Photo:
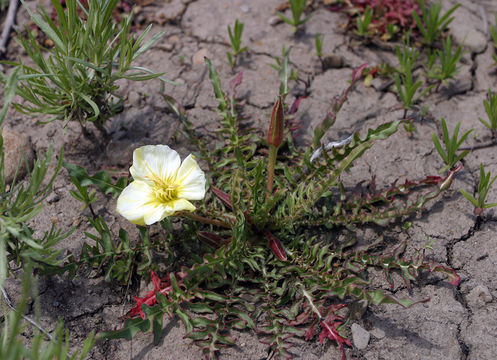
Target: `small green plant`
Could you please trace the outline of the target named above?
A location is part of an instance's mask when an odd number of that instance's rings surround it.
[[[410,110],[415,103],[428,92],[433,88],[430,86],[419,93],[418,91],[423,84],[422,80],[419,78],[415,78],[413,73],[415,64],[420,54],[415,48],[409,48],[409,36],[407,36],[402,45],[402,49],[398,46],[396,46],[396,52],[398,59],[400,68],[394,75],[395,85],[400,99],[404,106],[404,119],[407,115],[407,111]]]
[[[49,51],[48,58],[43,55],[43,49],[29,29],[27,39],[19,34],[18,41],[35,65],[30,66],[25,62],[5,62],[21,69],[19,75],[20,83],[16,92],[27,102],[14,104],[15,108],[23,113],[41,115],[52,115],[51,121],[56,119],[63,120],[64,125],[73,120],[79,121],[86,135],[86,123],[92,122],[102,134],[106,135],[105,121],[122,108],[122,99],[116,92],[119,88],[116,82],[120,79],[128,79],[134,81],[143,81],[162,76],[142,67],[134,66],[133,62],[157,41],[163,33],[156,34],[148,42],[142,43],[151,29],[150,25],[136,40],[131,32],[131,15],[119,24],[113,21],[113,12],[119,0],[90,1],[87,9],[77,0],[67,0],[65,10],[59,0],[51,0],[57,15],[55,22],[44,9],[40,8],[39,13],[33,13],[27,8],[32,20],[55,45]],[[5,83],[4,75],[0,80]]]
[[[6,183],[4,164],[3,139],[0,131],[0,286],[9,274],[12,266],[21,267],[28,261],[32,261],[43,272],[62,263],[64,259],[60,259],[61,250],[55,250],[54,246],[67,237],[72,231],[63,234],[52,225],[51,229],[41,237],[34,236],[35,231],[30,227],[29,222],[40,213],[43,207],[43,200],[51,193],[53,182],[62,165],[63,153],[62,148],[59,154],[59,158],[53,170],[53,175],[47,179],[47,173],[51,167],[52,153],[51,145],[44,157],[40,154],[33,166],[31,173],[27,180],[19,183],[16,175],[10,184]],[[6,81],[4,106],[0,115],[0,127],[3,122],[9,105],[15,95],[19,70],[15,69]]]
[[[490,88],[487,95],[487,99],[483,101],[484,107],[488,118],[488,122],[479,117],[479,121],[485,125],[485,126],[491,130],[492,139],[497,139],[497,93],[492,92]]]
[[[423,43],[430,46],[440,37],[454,19],[452,15],[460,5],[459,3],[455,5],[444,14],[441,14],[442,8],[442,1],[434,2],[427,7],[424,0],[418,0],[422,14],[420,18],[416,11],[412,11],[412,15],[415,20],[417,27],[423,38]]]
[[[486,198],[490,189],[497,178],[495,175],[490,181],[491,176],[490,172],[486,173],[483,164],[480,164],[480,174],[478,188],[477,193],[479,198],[476,198],[472,195],[467,192],[463,189],[460,189],[461,194],[469,201],[475,206],[474,213],[476,216],[480,216],[484,209],[491,208],[497,206],[497,203],[486,203]]]
[[[276,64],[268,64],[278,72],[280,80],[280,94],[285,95],[289,93],[288,81],[290,80],[299,81],[299,70],[296,71],[292,68],[290,68],[289,61],[289,57],[290,49],[286,49],[285,45],[283,43],[282,48],[282,53],[281,57],[274,57]]]
[[[318,34],[316,34],[315,37],[315,43],[316,55],[321,59],[323,55],[322,50],[323,43],[323,39],[322,35]]]
[[[461,124],[460,122],[457,124],[451,138],[449,135],[448,129],[444,118],[441,119],[443,137],[442,139],[445,146],[445,150],[442,146],[441,143],[436,134],[432,134],[432,139],[434,144],[437,151],[444,161],[446,166],[439,171],[443,172],[449,169],[453,169],[459,161],[465,157],[468,154],[469,150],[465,150],[458,154],[457,153],[458,149],[464,141],[473,130],[473,129],[468,131],[460,138],[458,138],[459,133],[459,129]]]
[[[405,123],[403,125],[404,128],[410,138],[414,135],[413,134],[417,129],[414,123],[413,119],[407,119]]]
[[[358,16],[356,20],[356,28],[355,33],[361,37],[365,37],[369,35],[369,27],[371,23],[373,15],[373,9],[368,6],[367,6],[362,16]]]
[[[428,77],[438,80],[438,84],[436,90],[436,92],[441,84],[447,84],[447,79],[453,79],[455,75],[459,72],[458,64],[463,55],[461,46],[459,45],[452,53],[452,45],[450,37],[448,37],[442,41],[442,50],[437,50],[434,52],[428,52],[428,60],[426,64]],[[435,63],[437,58],[439,58],[439,64]]]
[[[385,35],[386,40],[389,40],[395,37],[395,36],[399,31],[400,30],[399,26],[392,23],[387,23],[386,28],[386,32],[387,30],[386,37]]]
[[[278,12],[278,16],[282,19],[281,20],[288,24],[292,26],[292,33],[296,33],[299,26],[303,25],[305,23],[310,19],[310,15],[302,19],[302,16],[306,7],[307,0],[289,0],[290,7],[292,15],[292,19],[290,19],[283,14]]]
[[[497,14],[495,14],[495,24],[490,26],[490,34],[493,42],[494,52],[492,55],[493,58],[496,63],[497,63],[497,54],[495,54],[495,50],[497,47]]]
[[[230,43],[232,51],[226,53],[231,68],[235,67],[237,62],[238,56],[242,53],[248,50],[248,47],[241,47],[241,41],[244,25],[244,24],[240,22],[236,19],[233,29],[228,25],[228,32],[230,40]]]

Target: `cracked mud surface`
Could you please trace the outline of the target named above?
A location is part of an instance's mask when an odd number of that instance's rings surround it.
[[[411,289],[400,286],[394,292],[418,300],[431,299],[407,309],[392,305],[370,307],[360,319],[354,320],[372,335],[366,349],[348,348],[347,354],[350,359],[495,359],[497,351],[497,218],[494,210],[487,210],[485,219],[476,222],[472,206],[457,191],[462,187],[471,193],[476,190],[480,163],[488,170],[497,175],[497,155],[488,131],[477,119],[485,115],[482,102],[489,88],[496,91],[497,77],[492,58],[493,49],[486,35],[482,12],[492,20],[497,4],[492,0],[462,1],[451,27],[455,40],[464,43],[466,52],[459,73],[449,86],[423,100],[422,106],[429,106],[429,115],[416,123],[417,130],[411,139],[403,129],[387,140],[376,143],[344,179],[350,186],[375,176],[378,189],[397,179],[415,179],[437,174],[441,163],[432,143],[431,133],[441,133],[440,118],[445,118],[451,129],[461,120],[461,131],[475,129],[465,144],[471,151],[448,193],[425,212],[409,219],[413,225],[404,232],[398,224],[388,228],[374,228],[364,232],[365,237],[383,233],[392,241],[407,240],[410,249],[424,247],[427,237],[434,239],[432,259],[455,268],[463,280],[456,289],[443,278],[433,275],[425,276]],[[237,94],[245,105],[244,114],[250,116],[255,127],[266,129],[271,106],[278,93],[278,75],[270,66],[273,56],[280,56],[282,43],[291,48],[290,61],[308,83],[292,83],[290,98],[306,95],[297,114],[303,125],[302,144],[309,140],[309,131],[321,121],[328,108],[331,99],[345,88],[352,68],[367,62],[373,67],[384,61],[396,66],[394,52],[374,46],[364,46],[352,40],[341,30],[345,17],[321,7],[315,10],[304,31],[292,37],[286,24],[270,25],[280,0],[160,0],[145,8],[140,16],[157,20],[153,33],[163,30],[167,33],[155,47],[139,60],[139,65],[146,66],[181,84],[175,87],[167,85],[165,91],[185,106],[190,120],[206,138],[216,125],[215,100],[203,61],[204,55],[211,59],[225,85],[234,76],[226,61],[228,38],[226,27],[238,19],[245,24],[242,43],[250,48],[242,57],[235,71],[243,71],[243,82]],[[144,144],[166,143],[178,150],[183,157],[194,149],[180,136],[173,136],[178,126],[177,120],[167,112],[157,82],[122,83],[121,92],[126,96],[125,109],[107,125],[113,137],[102,151],[80,134],[79,127],[71,123],[65,133],[57,123],[36,127],[32,118],[11,111],[6,125],[18,132],[28,134],[36,151],[45,151],[51,141],[58,148],[64,145],[67,162],[83,166],[91,173],[103,167],[118,167],[126,171],[130,164],[133,149]],[[121,324],[120,318],[132,305],[137,289],[124,289],[97,276],[91,279],[77,278],[70,283],[65,277],[45,278],[40,282],[42,322],[49,331],[55,327],[57,318],[61,317],[71,331],[73,344],[77,345],[88,331],[118,328]],[[358,84],[326,138],[335,140],[403,116],[391,87],[375,81],[371,87]],[[91,354],[91,359],[200,359],[203,355],[189,340],[183,339],[184,328],[176,318],[166,322],[159,346],[153,346],[151,334],[139,334],[131,341],[108,341],[98,344]],[[55,223],[64,230],[76,225],[76,230],[61,246],[77,253],[85,240],[84,233],[91,228],[69,194],[71,187],[66,171],[62,171],[54,183],[55,190],[33,227],[42,233]],[[233,333],[237,347],[222,350],[220,359],[267,359],[267,349],[252,332]],[[340,359],[340,354],[334,343],[326,342],[321,345],[302,341],[295,346],[294,353],[301,359]],[[121,227],[136,236],[135,228],[115,213],[115,200],[102,198],[95,206],[96,213],[103,216],[114,233]],[[314,36],[317,32],[324,35],[323,54],[332,54],[341,59],[341,66],[323,72],[314,53]],[[16,299],[19,282],[12,278],[7,284],[7,291]],[[15,43],[11,42],[7,58],[24,57]],[[490,202],[497,202],[497,187],[487,195]],[[20,9],[18,23],[27,22],[26,10]],[[443,0],[445,10],[454,5],[454,0]],[[35,7],[38,1],[27,1],[28,6]],[[148,291],[145,282],[140,291]]]

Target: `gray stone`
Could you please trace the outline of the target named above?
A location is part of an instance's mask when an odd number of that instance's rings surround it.
[[[467,48],[473,53],[483,53],[487,47],[487,40],[483,32],[483,28],[480,26],[481,22],[481,18],[464,7],[461,7],[453,13],[454,19],[449,26],[450,32],[456,43],[464,45]],[[447,11],[452,4],[444,3],[444,11]],[[474,25],[478,23],[478,27]]]
[[[25,165],[26,160],[30,167],[34,159],[34,152],[32,148],[30,139],[26,135],[18,133],[8,128],[4,127],[2,131],[3,140],[4,164],[4,171],[6,183],[12,183],[17,170],[17,176],[16,181],[21,180],[26,174],[27,170]]]
[[[353,342],[355,347],[360,350],[365,350],[368,345],[370,338],[370,333],[359,325],[355,323],[353,323],[351,327],[352,335]]]

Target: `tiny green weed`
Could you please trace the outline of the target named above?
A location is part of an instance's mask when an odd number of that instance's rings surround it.
[[[492,55],[493,58],[496,63],[497,63],[497,54],[495,54],[495,50],[497,47],[497,14],[495,14],[495,24],[490,26],[490,34],[493,42],[494,52]]]
[[[323,41],[323,36],[319,34],[316,34],[315,37],[315,44],[316,54],[320,59],[323,55],[322,51]]]
[[[13,104],[17,110],[27,114],[52,116],[51,121],[56,119],[63,120],[64,127],[71,120],[79,121],[86,135],[86,123],[92,122],[103,135],[107,134],[104,124],[107,119],[111,117],[122,108],[122,98],[116,93],[119,88],[116,82],[120,79],[126,79],[134,81],[143,81],[159,77],[163,74],[157,74],[146,68],[133,66],[133,62],[156,42],[163,34],[159,33],[143,44],[146,35],[150,32],[150,25],[136,40],[131,32],[131,15],[119,24],[113,21],[113,12],[119,0],[90,1],[87,9],[77,0],[66,0],[66,10],[58,0],[51,0],[57,15],[54,21],[43,7],[36,14],[27,9],[32,20],[54,44],[46,58],[42,55],[43,49],[29,29],[27,37],[18,36],[19,43],[35,64],[29,67],[25,62],[4,62],[21,69],[19,76],[20,82],[16,92],[27,102]],[[5,77],[0,75],[0,80],[5,83]]]
[[[492,92],[490,88],[487,95],[487,99],[483,101],[484,107],[488,118],[488,122],[479,117],[479,121],[485,125],[490,130],[492,135],[492,139],[497,139],[497,93]]]
[[[369,35],[369,27],[371,23],[373,15],[373,9],[368,6],[365,10],[363,15],[356,18],[356,28],[355,33],[361,37],[365,37]]]
[[[297,33],[298,27],[306,23],[310,19],[310,15],[306,17],[302,18],[305,9],[307,4],[307,0],[289,0],[290,7],[292,15],[292,20],[281,13],[277,13],[281,20],[288,24],[292,26],[292,33]]]
[[[230,41],[231,49],[232,51],[226,53],[231,68],[235,67],[237,62],[238,56],[242,53],[248,50],[248,47],[241,47],[241,40],[244,28],[244,24],[240,22],[236,19],[234,24],[233,29],[228,25],[228,33]]]
[[[443,135],[443,142],[445,146],[445,150],[442,146],[441,143],[436,134],[432,134],[432,139],[436,149],[439,154],[445,162],[446,166],[439,171],[443,172],[449,169],[453,169],[458,162],[466,156],[469,152],[469,150],[465,150],[458,154],[456,153],[463,142],[474,129],[468,131],[460,138],[458,138],[459,133],[459,129],[461,124],[460,122],[457,124],[451,137],[450,138],[448,130],[444,117],[441,120]]]
[[[477,198],[465,191],[464,189],[460,189],[461,194],[469,201],[475,206],[474,213],[476,216],[480,216],[484,209],[491,208],[497,206],[497,203],[486,203],[486,198],[490,189],[497,178],[495,175],[490,181],[491,176],[490,172],[486,173],[483,164],[480,164],[480,174],[477,194],[479,194]]]
[[[418,50],[409,46],[409,36],[407,36],[402,46],[402,50],[398,45],[396,48],[396,52],[398,59],[400,68],[398,70],[394,75],[395,85],[398,95],[404,106],[404,118],[406,117],[407,113],[418,100],[431,90],[431,86],[420,92],[418,91],[424,83],[419,77],[416,79],[413,73],[415,64],[420,54]]]
[[[453,79],[459,71],[458,64],[463,55],[462,48],[460,44],[453,53],[452,48],[452,43],[450,37],[448,37],[442,41],[442,50],[436,50],[435,53],[431,52],[428,52],[428,62],[426,63],[427,69],[427,77],[438,80],[438,84],[436,90],[437,91],[442,83],[446,85],[448,79]],[[435,63],[437,58],[439,59],[439,63]]]
[[[442,2],[440,1],[431,3],[431,5],[427,6],[424,0],[419,0],[419,4],[422,13],[421,17],[414,11],[412,11],[412,15],[415,20],[417,27],[423,38],[423,43],[431,47],[435,41],[440,38],[449,25],[455,18],[451,16],[461,4],[457,4],[448,10],[445,14],[441,15],[442,9]]]

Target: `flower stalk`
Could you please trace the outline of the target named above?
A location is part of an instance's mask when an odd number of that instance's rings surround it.
[[[212,225],[226,228],[230,229],[233,227],[229,223],[219,220],[207,218],[197,214],[190,212],[185,211],[185,212],[178,213],[177,216],[182,216],[187,217],[195,221],[197,221],[203,223]]]

